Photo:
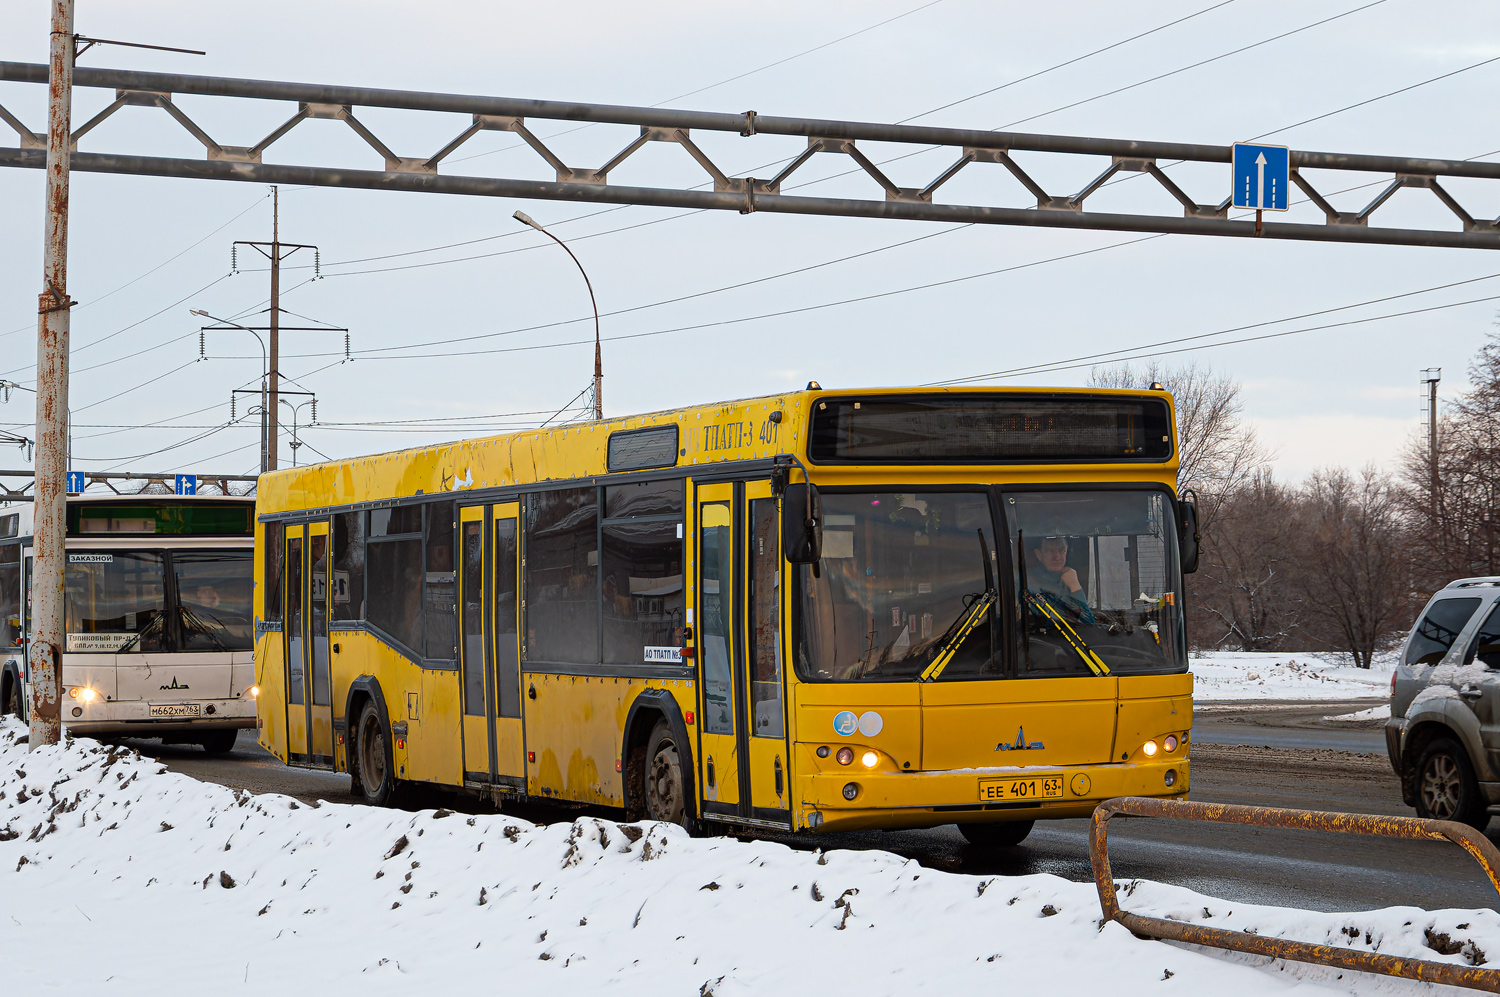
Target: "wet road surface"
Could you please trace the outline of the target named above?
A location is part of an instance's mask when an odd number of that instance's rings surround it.
[[[1143,878],[1179,885],[1225,899],[1334,911],[1366,909],[1407,904],[1429,909],[1495,907],[1498,896],[1470,857],[1451,845],[1316,833],[1121,818],[1111,823],[1110,853],[1116,879]],[[1194,731],[1191,798],[1202,801],[1410,816],[1386,756],[1380,721],[1325,721],[1384,701],[1200,707]],[[800,848],[876,848],[892,851],[935,868],[975,874],[1052,874],[1076,881],[1092,881],[1087,842],[1087,820],[1041,822],[1020,847],[987,850],[968,845],[953,825],[917,831],[839,833],[809,837],[761,835]],[[242,732],[237,749],[227,756],[208,756],[195,747],[129,742],[174,770],[201,779],[256,792],[281,792],[309,801],[353,802],[347,776],[286,768],[256,745],[249,732]],[[527,806],[506,809],[525,819],[540,822],[571,819],[585,811]],[[423,803],[474,812],[493,812],[487,803],[451,794],[435,794]],[[1490,827],[1489,838],[1500,845],[1499,818]]]

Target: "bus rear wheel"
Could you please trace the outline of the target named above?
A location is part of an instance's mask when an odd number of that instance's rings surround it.
[[[356,728],[356,749],[357,769],[355,783],[365,803],[372,806],[394,806],[397,802],[399,787],[394,771],[389,733],[381,719],[374,703],[367,701],[363,707]]]
[[[1029,835],[1035,824],[1032,820],[980,824],[968,823],[958,825],[960,832],[970,844],[982,847],[1009,847],[1018,845]]]
[[[646,815],[648,819],[685,825],[685,798],[681,756],[670,727],[665,720],[660,720],[653,728],[647,742],[644,771],[644,798]]]
[[[234,750],[238,735],[238,729],[208,731],[200,734],[196,740],[206,753],[217,755],[227,754]]]

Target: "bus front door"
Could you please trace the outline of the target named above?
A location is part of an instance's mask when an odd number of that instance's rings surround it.
[[[333,768],[333,741],[330,651],[328,633],[331,561],[328,522],[319,522],[286,527],[284,572],[286,641],[288,764],[329,769]]]
[[[781,631],[782,601],[778,510],[767,481],[741,484],[707,485],[699,487],[698,600],[698,645],[701,658],[701,761],[699,774],[705,817],[789,829],[791,816]]]
[[[524,791],[523,743],[520,696],[518,609],[518,503],[503,503],[492,507],[473,506],[460,509],[462,556],[460,587],[462,639],[460,651],[463,685],[464,782]]]

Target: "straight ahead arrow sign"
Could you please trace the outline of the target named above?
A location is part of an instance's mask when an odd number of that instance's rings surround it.
[[[1290,181],[1289,166],[1289,150],[1283,146],[1236,144],[1232,150],[1232,207],[1271,211],[1284,211],[1288,209],[1287,196]]]

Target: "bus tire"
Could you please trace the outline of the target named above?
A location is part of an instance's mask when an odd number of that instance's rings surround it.
[[[21,684],[18,679],[12,678],[9,684],[7,692],[7,701],[4,705],[5,713],[15,717],[24,723],[30,720],[25,714]]]
[[[235,747],[239,731],[235,729],[206,731],[199,735],[196,740],[206,753],[216,755],[229,754]]]
[[[367,700],[362,708],[356,728],[355,746],[357,751],[358,785],[360,794],[367,805],[386,807],[397,805],[400,789],[394,770],[390,736],[373,701]]]
[[[1419,756],[1415,767],[1416,809],[1419,817],[1455,821],[1483,831],[1489,822],[1489,814],[1471,763],[1464,749],[1452,738],[1438,737],[1427,744]]]
[[[1012,847],[1020,844],[1029,834],[1035,825],[1033,820],[991,823],[966,823],[958,825],[960,832],[970,844],[982,847]]]
[[[675,823],[687,827],[682,758],[682,753],[670,726],[663,718],[657,722],[647,740],[643,778],[643,796],[646,819]]]

